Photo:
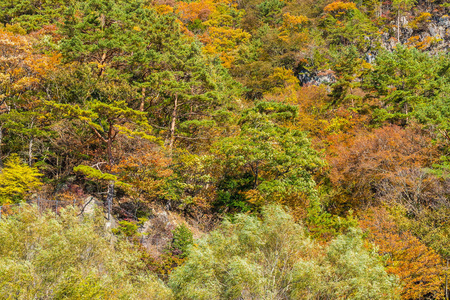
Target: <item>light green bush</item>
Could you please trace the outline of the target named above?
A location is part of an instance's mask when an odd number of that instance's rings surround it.
[[[171,293],[160,281],[147,272],[142,262],[140,253],[134,246],[114,236],[106,230],[103,216],[95,217],[79,217],[73,208],[61,211],[60,216],[56,217],[54,213],[50,212],[40,215],[35,207],[25,206],[21,210],[0,222],[0,299],[171,299]]]
[[[279,206],[268,206],[263,210],[262,218],[243,214],[237,215],[233,221],[226,221],[216,230],[201,240],[191,248],[186,263],[175,271],[170,278],[169,284],[178,299],[396,299],[397,279],[387,274],[380,259],[376,253],[365,248],[360,231],[351,229],[348,234],[339,236],[326,247],[322,247],[308,238],[303,227],[295,223],[290,215]]]

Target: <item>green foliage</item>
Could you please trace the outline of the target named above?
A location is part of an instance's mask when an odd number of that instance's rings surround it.
[[[361,59],[357,49],[355,46],[350,46],[332,53],[331,69],[335,72],[336,82],[331,85],[332,90],[330,96],[333,100],[333,104],[346,102],[347,103],[351,101],[362,100],[352,95],[352,90],[356,88],[360,87],[359,79],[367,73],[369,65],[365,63],[363,59]]]
[[[61,219],[32,217],[7,218],[19,228],[10,237],[21,241],[23,248],[4,239],[0,243],[0,298],[108,299],[112,298],[151,299],[167,295],[160,284],[142,270],[152,268],[165,280],[179,267],[170,282],[180,299],[281,299],[396,299],[395,280],[384,273],[382,262],[354,228],[357,221],[351,212],[373,205],[373,200],[403,204],[408,213],[396,220],[443,256],[448,257],[448,179],[450,172],[450,111],[449,56],[442,51],[445,41],[432,43],[435,22],[445,22],[448,5],[443,0],[425,1],[428,13],[421,12],[424,1],[407,0],[379,1],[312,0],[180,1],[111,0],[2,0],[0,6],[0,161],[12,153],[18,153],[43,173],[22,163],[13,155],[0,172],[0,204],[24,201],[28,193],[41,185],[40,178],[47,183],[44,191],[74,198],[100,192],[108,185],[107,201],[124,207],[132,204],[136,213],[149,210],[149,204],[164,204],[195,219],[207,229],[223,212],[232,218],[195,245],[191,231],[183,225],[173,230],[173,239],[159,259],[140,253],[123,241],[139,238],[139,222],[120,220],[114,236],[101,229],[103,221],[80,220],[65,211]],[[325,73],[337,80],[318,89],[309,85]],[[387,121],[401,125],[398,129],[381,131],[372,128]],[[262,208],[272,202],[290,207],[293,218],[277,207]],[[406,27],[415,35],[407,41],[403,20],[414,20]],[[232,214],[238,212],[261,213],[261,217]],[[394,35],[407,46],[393,47]],[[327,190],[330,199],[322,199],[319,190]],[[423,131],[408,129],[421,123]],[[305,221],[305,229],[293,221]],[[305,231],[322,246],[306,237]],[[296,76],[301,72],[302,86]]]
[[[88,178],[91,180],[117,181],[117,176],[110,174],[106,173],[102,173],[100,170],[93,168],[89,166],[81,165],[78,166],[74,168],[74,172],[79,172],[83,174]]]
[[[433,57],[414,48],[408,48],[398,45],[393,52],[383,51],[377,56],[376,63],[373,71],[369,73],[367,77],[366,88],[369,92],[368,97],[377,97],[382,101],[382,105],[381,109],[385,110],[389,114],[401,113],[405,115],[410,113],[419,105],[423,105],[432,99],[436,99],[442,92],[448,81],[448,58],[444,56],[437,56]]]
[[[22,162],[18,155],[14,154],[9,157],[4,166],[0,171],[0,204],[17,203],[25,200],[27,193],[42,185],[40,178],[42,175],[36,168],[30,167]]]
[[[200,44],[184,36],[174,14],[159,14],[144,2],[138,0],[133,2],[101,1],[87,1],[69,8],[66,15],[65,22],[61,27],[61,32],[64,36],[61,42],[61,49],[66,60],[89,64],[94,72],[117,86],[118,79],[122,78],[122,84],[132,92],[131,96],[113,100],[124,100],[129,108],[149,112],[147,116],[165,139],[166,144],[171,151],[177,139],[183,141],[209,139],[208,132],[219,121],[214,117],[219,108],[226,108],[233,105],[233,100],[239,92],[239,88],[217,61],[204,56]],[[210,122],[195,123],[204,119]],[[229,103],[223,103],[226,98]]]
[[[117,228],[113,228],[112,231],[114,234],[119,235],[126,236],[124,237],[131,238],[129,237],[136,238],[143,235],[138,232],[139,227],[148,219],[142,218],[143,219],[140,218],[138,222],[136,221],[122,220],[118,221],[119,225]]]
[[[12,295],[20,299],[28,299],[36,297],[46,299],[170,299],[170,293],[154,276],[146,272],[141,260],[141,255],[135,247],[120,239],[114,238],[105,228],[105,221],[101,213],[96,217],[85,217],[80,219],[78,212],[71,208],[61,211],[59,216],[55,217],[54,213],[48,212],[41,215],[35,207],[25,206],[19,211],[15,211],[14,215],[2,220],[0,228],[0,298],[6,299]]]
[[[293,194],[302,194],[312,198],[315,194],[315,183],[312,177],[313,172],[324,165],[317,152],[313,150],[305,133],[278,125],[278,123],[285,123],[294,118],[297,113],[294,107],[274,102],[258,103],[255,107],[244,112],[240,122],[241,131],[239,136],[224,139],[216,145],[219,159],[222,166],[224,176],[219,184],[219,200],[218,205],[224,205],[233,208],[247,208],[246,198],[242,196],[244,191],[255,190],[268,202],[278,201]],[[264,203],[255,203],[259,205]]]
[[[70,1],[64,0],[36,1],[22,0],[18,1],[6,0],[0,3],[0,22],[4,24],[18,24],[27,31],[31,31],[40,29],[45,25],[50,25],[60,18],[64,10]]]
[[[365,248],[360,231],[352,230],[348,235],[340,236],[324,249],[305,236],[304,229],[293,221],[292,217],[279,206],[269,206],[263,209],[262,218],[241,214],[236,215],[233,221],[227,220],[217,229],[201,240],[191,248],[187,261],[172,274],[169,284],[178,299],[233,299],[237,298],[280,299],[290,298],[301,299],[333,298],[360,299],[397,299],[395,291],[397,284],[395,278],[388,276],[377,254]]]
[[[275,22],[274,18],[279,14],[281,13],[281,9],[286,5],[285,2],[277,0],[267,0],[256,6],[260,15],[260,16],[264,22],[268,23],[272,23]]]
[[[345,2],[337,1],[324,8],[326,12],[320,20],[320,26],[324,29],[323,34],[325,39],[330,45],[347,47],[348,46],[353,46],[361,52],[365,52],[371,49],[378,49],[380,46],[380,39],[377,27],[376,28],[367,15],[362,12],[351,2]]]
[[[345,234],[350,228],[354,228],[358,226],[357,218],[353,216],[353,212],[351,209],[346,217],[342,217],[335,215],[329,213],[321,207],[319,201],[313,201],[308,208],[307,212],[307,216],[305,222],[310,232],[311,236],[324,240],[328,240],[341,234]]]
[[[374,249],[370,250],[365,247],[361,231],[353,228],[345,235],[341,235],[331,242],[327,249],[325,258],[314,261],[302,260],[296,266],[298,271],[294,276],[296,283],[294,290],[294,295],[298,298],[332,298],[355,299],[400,299],[398,279],[394,276],[388,275],[382,263],[382,261]]]
[[[184,224],[178,226],[173,232],[172,248],[173,248],[172,252],[182,252],[178,255],[182,258],[186,257],[188,252],[188,248],[193,244],[193,235],[189,228]]]

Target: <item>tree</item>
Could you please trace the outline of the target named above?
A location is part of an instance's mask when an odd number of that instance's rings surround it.
[[[147,139],[151,141],[156,141],[156,138],[150,134],[151,128],[148,124],[145,117],[146,113],[134,110],[128,107],[125,101],[109,101],[101,102],[96,99],[86,103],[84,107],[66,104],[49,103],[56,111],[60,111],[67,117],[80,120],[92,131],[101,143],[106,147],[107,171],[110,172],[115,163],[113,152],[113,144],[120,133],[130,138],[137,137]],[[113,174],[107,176],[98,170],[91,167],[80,165],[76,170],[95,178],[98,174],[100,179],[105,179],[109,181],[107,198],[108,208],[108,212],[110,212],[113,199],[115,193],[114,188],[118,178]]]
[[[379,46],[379,36],[376,28],[368,17],[364,13],[359,10],[354,2],[335,1],[324,7],[324,14],[320,21],[320,25],[323,29],[323,34],[326,41],[331,45],[337,46],[338,50],[341,46],[353,46],[359,51],[364,53],[372,49],[377,49]]]
[[[42,185],[40,178],[42,175],[36,168],[32,168],[21,162],[21,160],[18,155],[12,154],[5,163],[5,166],[0,171],[0,204],[17,203],[25,200],[26,194],[31,191]]]
[[[223,176],[219,183],[218,204],[233,207],[249,208],[247,201],[260,205],[266,201],[273,202],[280,202],[288,198],[293,197],[298,200],[315,196],[315,183],[312,176],[315,171],[324,165],[317,152],[312,149],[310,142],[307,138],[305,133],[280,125],[296,118],[297,111],[295,107],[277,102],[259,102],[255,107],[244,112],[239,124],[241,128],[240,135],[224,139],[216,145],[218,154],[218,158],[223,168]],[[296,207],[293,201],[292,207]]]
[[[36,140],[35,137],[41,137],[46,135],[49,131],[44,113],[41,110],[42,106],[42,102],[38,94],[49,74],[56,69],[59,64],[60,55],[56,53],[48,55],[39,52],[34,47],[39,40],[30,36],[15,34],[9,31],[0,28],[0,166],[1,166],[5,148],[9,147],[10,151],[17,152],[21,152],[25,147],[28,154],[30,167],[33,157],[33,144]],[[18,136],[22,136],[25,143],[18,140]]]
[[[345,102],[346,104],[350,102],[352,107],[355,107],[355,104],[360,104],[362,97],[354,95],[354,90],[360,88],[361,84],[361,78],[371,70],[371,65],[366,62],[361,58],[356,47],[350,46],[339,50],[339,51],[332,53],[331,68],[335,73],[336,81],[331,86],[332,90],[330,96],[333,100],[333,105]]]
[[[420,207],[422,202],[431,205],[440,197],[430,197],[433,193],[433,183],[430,177],[421,177],[420,168],[431,165],[436,154],[436,148],[431,145],[429,137],[419,130],[411,128],[403,129],[397,126],[386,126],[375,130],[371,133],[362,130],[346,143],[337,143],[329,149],[331,169],[330,180],[338,190],[335,196],[335,207],[338,211],[345,207],[360,207],[364,205],[371,205],[385,201],[390,203],[395,202],[410,202],[412,214],[414,207]],[[394,202],[388,197],[397,197]]]
[[[381,208],[373,208],[361,217],[361,226],[369,231],[369,237],[378,247],[378,253],[381,255],[388,255],[387,265],[387,269],[389,273],[398,275],[403,284],[402,293],[402,299],[420,299],[425,297],[438,298],[442,298],[443,292],[444,266],[442,260],[435,251],[425,246],[420,240],[415,237],[408,231],[402,231],[385,209]]]
[[[89,1],[76,6],[69,7],[61,31],[64,35],[62,42],[62,52],[66,60],[90,64],[97,77],[105,76],[114,81],[118,77],[128,84],[134,94],[126,100],[129,107],[136,110],[149,112],[148,119],[165,139],[165,143],[170,153],[175,146],[176,140],[180,140],[187,144],[191,141],[198,142],[210,139],[200,136],[216,124],[221,108],[227,110],[224,99],[235,99],[240,89],[223,68],[218,60],[209,59],[203,55],[201,45],[184,34],[173,13],[159,14],[153,9],[141,1],[119,3],[112,1]],[[232,101],[228,101],[227,105],[232,105]]]
[[[51,24],[57,21],[62,17],[62,13],[70,1],[62,0],[38,1],[18,1],[4,0],[0,5],[0,21],[3,25],[10,24],[19,25],[19,28],[28,32],[37,30],[42,28],[43,26]]]
[[[388,119],[395,119],[407,117],[417,106],[428,102],[441,94],[448,81],[448,57],[439,55],[433,57],[414,48],[407,48],[399,45],[392,52],[382,51],[377,57],[373,71],[368,74],[364,86],[368,92],[367,98],[377,98],[379,103],[379,110],[375,112],[375,116],[381,121]]]
[[[417,2],[417,0],[393,0],[392,4],[393,6],[397,11],[397,39],[398,43],[401,43],[400,38],[401,27],[400,26],[400,20],[401,12],[404,12],[411,9]]]

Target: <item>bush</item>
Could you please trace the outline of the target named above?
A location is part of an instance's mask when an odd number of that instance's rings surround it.
[[[309,239],[306,235],[303,227],[295,223],[290,215],[279,206],[268,206],[263,209],[262,218],[244,214],[236,215],[233,222],[226,220],[221,226],[192,247],[185,264],[172,273],[169,284],[178,299],[339,299],[397,299],[397,282],[395,276],[388,276],[379,257],[376,253],[365,248],[361,232],[353,229],[346,235],[339,236],[328,247],[323,248]]]
[[[20,211],[0,222],[0,299],[9,299],[13,294],[15,299],[170,299],[170,291],[158,280],[146,271],[141,259],[142,255],[134,246],[105,230],[105,224],[103,216],[96,218],[79,218],[75,210],[71,208],[61,210],[61,215],[57,217],[50,212],[40,215],[35,207],[23,206]]]

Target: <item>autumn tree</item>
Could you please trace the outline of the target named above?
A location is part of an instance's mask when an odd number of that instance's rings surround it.
[[[387,269],[389,273],[398,275],[403,284],[402,295],[402,299],[419,299],[424,297],[443,298],[444,265],[438,254],[433,250],[427,247],[418,239],[409,232],[401,230],[386,210],[382,208],[373,208],[361,217],[361,226],[369,231],[370,240],[377,244],[379,255],[388,255],[387,265]]]
[[[426,195],[433,192],[432,179],[419,170],[433,162],[432,158],[436,151],[430,144],[430,139],[422,133],[411,128],[406,130],[396,126],[387,126],[375,130],[371,133],[362,130],[355,138],[348,140],[348,144],[342,143],[333,145],[329,150],[332,155],[330,162],[332,167],[330,177],[331,181],[340,192],[336,196],[336,205],[353,205],[357,206],[385,201],[389,201],[387,197],[397,195],[396,201],[405,201],[410,203],[411,208],[420,206],[422,201],[429,205],[440,198],[430,198]],[[411,197],[416,200],[407,200]],[[405,175],[411,173],[411,177]],[[417,187],[421,190],[416,191]]]
[[[42,185],[42,182],[40,178],[43,175],[35,168],[30,167],[23,163],[18,155],[12,154],[5,163],[5,166],[0,171],[0,204],[17,203],[25,200],[27,194]]]
[[[34,143],[40,138],[44,138],[49,131],[45,113],[42,109],[42,102],[40,98],[37,94],[43,86],[45,81],[48,76],[59,64],[59,54],[46,55],[39,52],[34,46],[39,40],[35,38],[14,33],[0,28],[0,166],[4,151],[2,148],[8,147],[15,152],[22,152],[24,147],[29,157],[29,164],[31,165],[33,158]],[[19,135],[23,138],[21,140],[17,139]]]

